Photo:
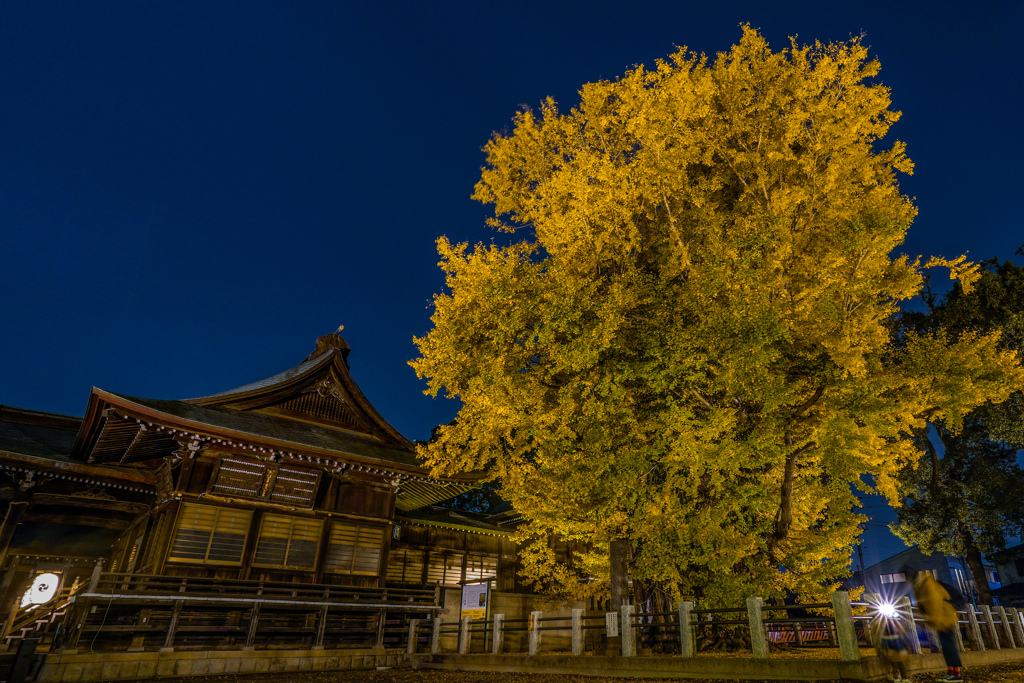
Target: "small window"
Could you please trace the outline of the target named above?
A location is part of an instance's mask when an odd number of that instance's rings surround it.
[[[265,514],[261,524],[253,565],[286,568],[312,570],[315,566],[320,537],[323,526],[322,520],[295,517],[283,515]]]
[[[173,561],[207,564],[240,564],[252,515],[251,511],[203,505],[184,503],[180,510],[173,543],[168,560]]]
[[[307,507],[312,506],[320,477],[320,473],[314,470],[287,465],[279,465],[248,457],[230,455],[221,459],[214,482],[210,488],[210,493],[225,496],[262,499],[286,505]]]
[[[358,525],[344,522],[336,522],[331,525],[327,555],[323,571],[331,573],[347,574],[376,575],[380,573],[380,559],[384,538],[384,528]]]
[[[423,583],[424,551],[412,549],[392,549],[389,554],[386,581],[390,583],[419,584]]]
[[[497,556],[483,555],[466,555],[465,581],[471,581],[497,577],[497,568],[498,560]]]
[[[462,578],[463,554],[430,552],[427,573],[427,580],[429,584],[458,585]]]
[[[310,470],[285,466],[281,466],[274,481],[274,486],[270,496],[272,501],[304,506],[308,506],[312,504],[319,476],[317,472]]]
[[[266,472],[266,463],[255,459],[227,456],[222,459],[217,474],[216,480],[211,490],[212,493],[230,496],[259,497],[261,495]]]

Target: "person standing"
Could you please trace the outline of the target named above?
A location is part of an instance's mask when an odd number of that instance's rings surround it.
[[[947,676],[940,680],[952,683],[963,683],[962,663],[955,636],[954,629],[959,627],[957,613],[948,591],[927,571],[918,572],[914,567],[906,565],[902,568],[906,579],[912,585],[917,604],[927,623],[937,634],[942,654],[948,669]]]

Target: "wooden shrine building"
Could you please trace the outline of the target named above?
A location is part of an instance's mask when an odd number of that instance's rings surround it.
[[[204,398],[184,400],[144,399],[93,388],[83,419],[0,406],[0,568],[0,634],[7,642],[63,626],[64,647],[77,641],[96,630],[139,649],[198,646],[207,641],[253,646],[302,633],[308,645],[319,646],[352,615],[340,606],[368,601],[356,621],[377,613],[373,635],[381,646],[385,630],[384,610],[394,603],[421,608],[426,619],[440,604],[433,587],[495,577],[498,590],[515,590],[515,548],[499,520],[433,506],[475,487],[474,477],[438,479],[418,463],[413,446],[376,411],[349,375],[349,345],[337,333],[318,338],[315,350],[303,362],[273,377]],[[74,597],[109,596],[116,609],[101,624],[89,626],[98,619],[83,613],[71,620]],[[185,637],[184,616],[192,609],[193,636]]]

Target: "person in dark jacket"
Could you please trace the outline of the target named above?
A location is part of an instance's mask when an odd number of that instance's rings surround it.
[[[903,566],[903,572],[907,581],[912,585],[918,607],[922,613],[928,626],[937,632],[939,643],[948,671],[947,676],[940,680],[952,683],[960,683],[964,680],[962,672],[962,663],[955,636],[954,629],[959,627],[958,616],[949,593],[934,577],[930,572],[919,572],[912,566]]]

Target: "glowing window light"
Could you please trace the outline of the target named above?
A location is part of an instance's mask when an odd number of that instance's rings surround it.
[[[31,586],[26,592],[23,597],[21,603],[22,608],[46,603],[53,598],[57,591],[60,579],[59,575],[51,572],[37,574]]]

